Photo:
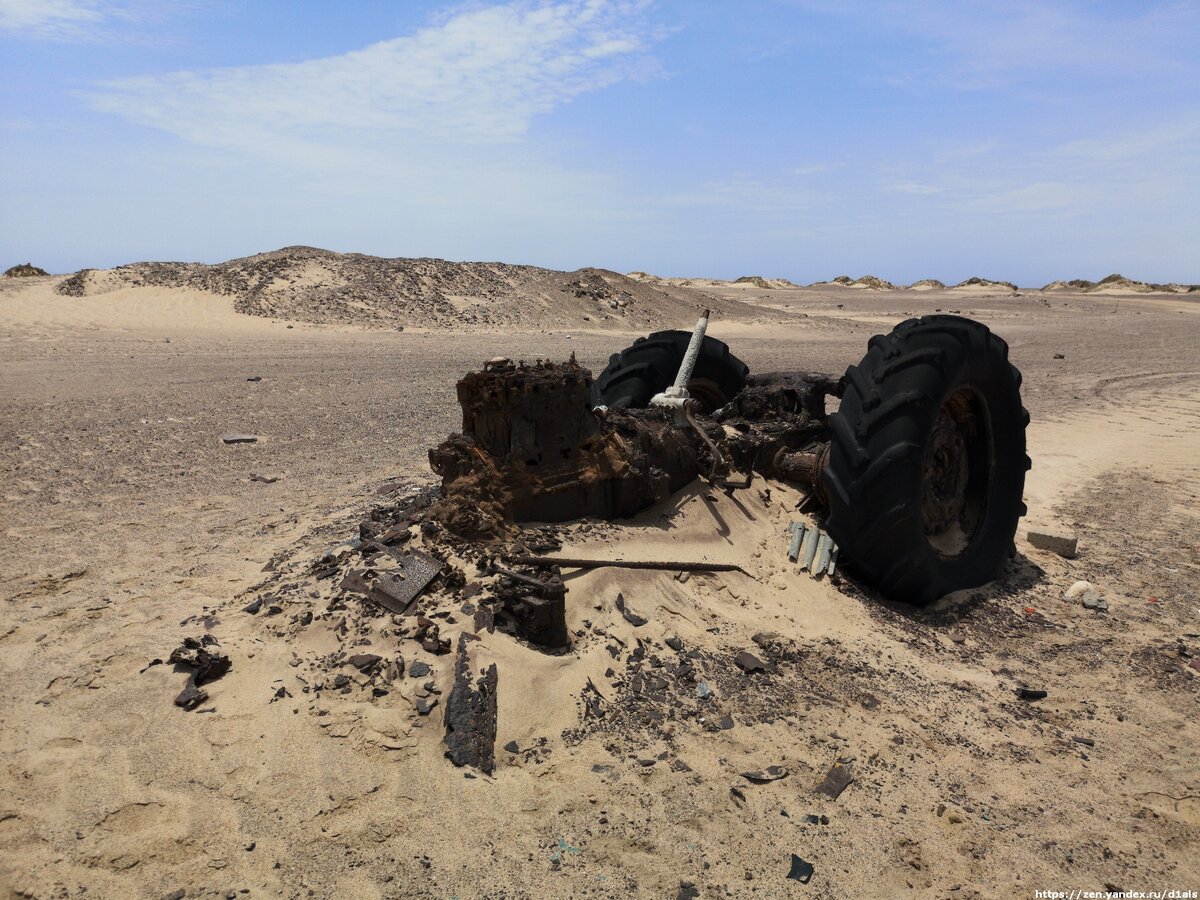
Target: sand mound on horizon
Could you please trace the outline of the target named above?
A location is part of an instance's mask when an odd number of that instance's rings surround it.
[[[27,263],[12,266],[3,273],[4,277],[33,277],[48,276],[50,273],[27,262]]]
[[[590,327],[631,331],[678,327],[693,320],[698,307],[709,306],[723,319],[745,319],[751,314],[742,304],[710,297],[673,285],[644,283],[609,270],[586,268],[571,272],[495,262],[457,262],[428,258],[383,258],[354,253],[343,254],[311,247],[291,247],[216,264],[165,262],[140,262],[105,270],[81,270],[57,285],[56,292],[69,296],[92,296],[126,288],[154,286],[205,291],[234,298],[234,309],[243,314],[322,324],[350,324],[381,327],[464,328],[515,327],[523,328]]]
[[[1068,281],[1058,280],[1044,286],[1042,291],[1061,290],[1074,290],[1090,293],[1180,293],[1200,292],[1200,285],[1175,283],[1152,283],[1139,281],[1114,273],[1096,282],[1084,279],[1075,279]]]
[[[1018,289],[1014,283],[1006,281],[999,281],[973,276],[955,285],[952,289],[957,290],[961,289],[965,290],[974,289],[994,289],[1001,288],[1013,291]]]

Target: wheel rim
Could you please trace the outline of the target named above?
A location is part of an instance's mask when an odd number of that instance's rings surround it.
[[[983,399],[973,388],[965,386],[957,389],[942,404],[932,430],[925,457],[921,498],[921,510],[925,534],[931,546],[942,556],[952,558],[964,554],[977,534],[984,519],[992,473],[992,446],[989,417]]]
[[[688,381],[687,388],[689,395],[698,402],[703,412],[710,413],[722,407],[727,401],[724,393],[716,382],[708,378],[694,377]]]

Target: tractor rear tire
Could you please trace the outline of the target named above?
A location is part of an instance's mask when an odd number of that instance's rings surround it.
[[[691,339],[691,331],[673,330],[653,333],[636,341],[626,349],[610,357],[609,364],[593,384],[593,404],[611,407],[646,408],[653,397],[672,385]],[[687,389],[704,411],[711,412],[732,400],[745,386],[749,371],[745,363],[730,353],[728,346],[724,342],[705,336]]]
[[[1017,523],[1026,510],[1022,500],[1025,475],[1030,466],[1025,435],[1029,417],[1020,399],[1021,374],[1008,360],[1008,345],[979,322],[955,316],[936,315],[902,321],[889,335],[872,337],[866,356],[843,376],[844,393],[838,412],[830,416],[831,444],[829,461],[822,476],[830,510],[826,527],[847,563],[889,598],[916,604],[926,604],[952,591],[979,586],[994,579],[1013,552]]]

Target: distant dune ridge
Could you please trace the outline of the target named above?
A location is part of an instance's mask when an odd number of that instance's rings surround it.
[[[237,312],[314,323],[336,323],[380,326],[456,328],[516,327],[597,328],[646,330],[690,323],[701,306],[709,306],[724,319],[768,318],[775,314],[659,281],[637,279],[606,270],[587,268],[571,272],[493,262],[456,262],[427,258],[383,258],[353,253],[343,254],[310,247],[291,247],[216,264],[165,262],[142,262],[105,270],[83,270],[65,279],[55,290],[68,296],[87,296],[130,287],[190,288],[233,297]]]
[[[806,285],[796,284],[785,278],[768,279],[758,275],[740,277],[731,281],[700,277],[684,278],[656,276],[642,271],[629,272],[630,278],[639,282],[683,286],[722,286],[738,284],[765,289],[777,289],[811,287],[840,287],[876,290],[1000,290],[1012,292],[1021,290],[1014,282],[973,276],[950,287],[938,279],[927,278],[916,281],[906,287],[869,274],[856,278],[844,275]],[[1141,282],[1115,274],[1096,282],[1080,279],[1052,282],[1039,289],[1025,289],[1035,291],[1071,290],[1079,292],[1154,292],[1177,293],[1200,292],[1200,285],[1172,283],[1166,284]]]
[[[1154,292],[1183,293],[1200,292],[1200,285],[1172,283],[1165,284],[1142,282],[1114,273],[1096,282],[1080,279],[1065,281],[1055,281],[1043,286],[1042,291],[1059,290],[1071,290],[1079,292],[1100,292],[1125,293],[1130,292],[1145,293]]]

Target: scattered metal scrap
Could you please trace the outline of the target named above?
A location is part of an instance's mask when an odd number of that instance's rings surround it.
[[[815,579],[825,573],[831,576],[835,573],[838,549],[832,538],[823,529],[800,522],[793,521],[790,525],[790,541],[788,551],[789,561],[798,562],[800,571],[807,570]]]
[[[489,774],[494,770],[494,745],[496,739],[498,670],[493,662],[473,684],[466,637],[460,635],[454,673],[454,685],[447,700],[444,719],[446,733],[443,739],[447,747],[445,754],[457,766],[469,765]]]
[[[538,565],[588,569],[592,568],[609,567],[632,569],[701,572],[735,571],[748,575],[750,574],[738,564],[688,561],[605,560],[561,557],[519,556],[511,558],[513,563],[523,565]]]
[[[417,597],[442,570],[443,564],[426,553],[416,550],[401,552],[374,542],[369,543],[386,553],[397,561],[400,568],[377,573],[372,581],[367,570],[351,570],[342,581],[341,588],[362,594],[392,612],[402,616],[410,613]]]
[[[187,711],[193,710],[208,698],[208,693],[199,686],[221,678],[231,667],[231,660],[227,655],[214,648],[220,646],[212,634],[204,634],[201,638],[187,637],[184,642],[169,655],[168,662],[191,670],[184,688],[175,700],[175,704]]]

